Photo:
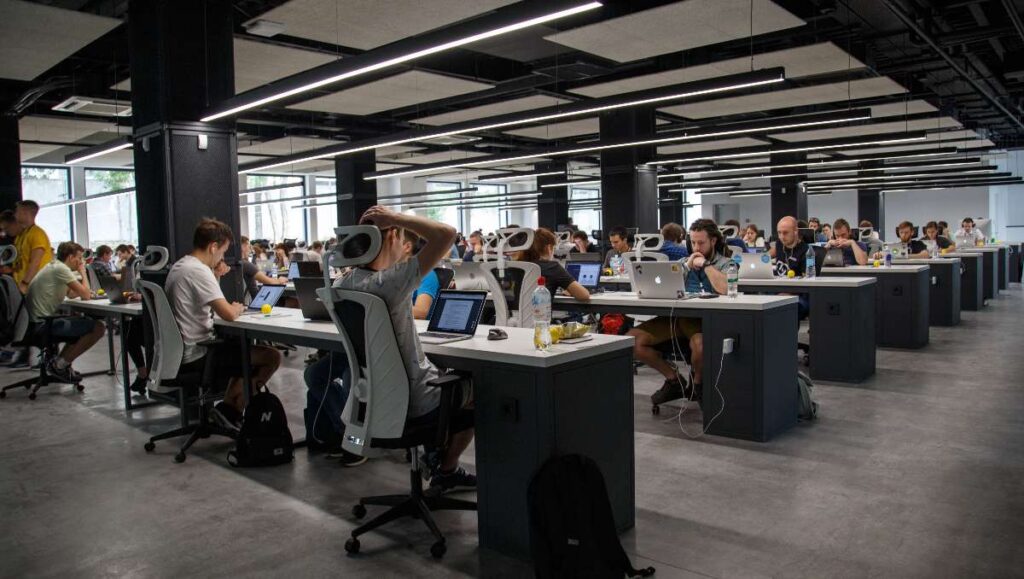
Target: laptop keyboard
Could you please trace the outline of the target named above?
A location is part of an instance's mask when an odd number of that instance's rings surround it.
[[[438,332],[425,331],[419,334],[423,337],[436,338],[445,338],[458,337],[462,334],[457,334]]]

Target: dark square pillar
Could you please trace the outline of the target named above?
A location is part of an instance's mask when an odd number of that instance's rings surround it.
[[[616,226],[638,227],[641,232],[652,232],[658,229],[658,198],[656,170],[643,164],[654,157],[656,149],[652,146],[609,149],[601,152],[602,222],[606,231]],[[611,111],[600,115],[600,135],[602,140],[619,139],[633,140],[653,137],[655,133],[655,122],[654,109],[649,107],[638,107]]]
[[[13,209],[14,204],[21,199],[21,181],[19,132],[18,117],[5,115],[0,112],[0,211],[7,209]],[[7,103],[0,103],[1,107]]]
[[[364,212],[377,203],[377,180],[365,181],[362,175],[376,170],[375,152],[370,150],[352,154],[342,155],[335,158],[335,168],[338,222],[339,226],[356,225]]]
[[[537,185],[542,194],[538,199],[538,226],[555,231],[558,225],[568,224],[569,212],[569,186],[543,187],[551,183],[563,183],[568,180],[566,162],[555,163],[535,165],[535,170],[544,172],[561,171],[558,175],[546,175],[537,177]]]
[[[858,222],[850,225],[856,227],[863,219],[871,222],[875,230],[881,238],[886,239],[883,220],[884,218],[884,199],[879,189],[875,188],[858,190]],[[872,168],[882,166],[882,162],[875,161],[862,164],[862,168]],[[858,177],[879,176],[878,172],[863,172],[858,172]]]
[[[134,146],[140,241],[142,247],[153,244],[167,246],[173,260],[191,251],[192,232],[199,219],[206,217],[220,219],[239,233],[238,186],[236,156],[237,145],[233,120],[199,123],[204,110],[234,94],[232,3],[216,0],[130,0],[129,9]],[[231,253],[237,258],[236,242]]]
[[[804,179],[803,175],[790,177],[774,177],[770,178],[771,198],[771,209],[772,223],[765,226],[765,231],[774,231],[775,224],[784,217],[791,216],[799,220],[807,220],[807,195],[798,184]],[[771,154],[770,159],[771,164],[786,164],[801,163],[806,161],[806,152],[793,153]],[[787,168],[772,169],[771,174],[793,174],[800,169],[799,168]]]

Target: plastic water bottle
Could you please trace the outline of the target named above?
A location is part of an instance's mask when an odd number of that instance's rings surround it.
[[[886,249],[884,255],[884,266],[887,268],[891,267],[893,258],[892,252],[890,249]]]
[[[812,247],[808,247],[807,250],[805,260],[805,278],[816,278],[816,265],[815,254]]]
[[[609,264],[612,271],[614,275],[619,275],[622,270],[622,266],[623,258],[619,255],[613,255],[610,259]]]
[[[733,298],[737,297],[738,293],[738,278],[739,266],[735,261],[731,260],[727,267],[727,275],[728,297]]]
[[[545,285],[546,279],[542,276],[537,279],[537,287],[533,292],[531,301],[534,323],[534,345],[537,350],[547,351],[551,345],[550,325],[552,301],[551,295]]]
[[[933,241],[929,245],[929,254],[932,259],[938,258],[939,252],[938,243]]]

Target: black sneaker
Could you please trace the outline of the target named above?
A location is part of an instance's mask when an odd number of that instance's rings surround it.
[[[679,399],[684,397],[683,387],[679,379],[677,378],[673,380],[666,380],[658,391],[651,395],[651,400],[653,404],[658,405],[664,404],[671,401]]]
[[[343,449],[340,449],[334,452],[327,453],[326,457],[330,459],[338,459],[341,465],[345,467],[355,467],[366,463],[368,459],[366,457],[355,454]]]
[[[703,388],[702,383],[694,383],[692,389],[692,396],[687,397],[699,403],[702,402],[702,398]]]
[[[70,365],[66,366],[62,369],[57,367],[54,360],[46,361],[46,373],[55,381],[70,383],[74,383],[81,379],[79,378],[76,380],[75,374]]]
[[[429,490],[434,494],[439,494],[445,492],[462,489],[476,489],[477,485],[477,480],[476,476],[467,472],[462,467],[458,467],[450,473],[445,473],[439,470],[433,474],[430,481]]]
[[[147,395],[148,378],[137,377],[130,386],[131,391],[143,396]]]
[[[233,407],[222,401],[215,405],[210,414],[213,421],[218,425],[226,429],[236,431],[240,431],[242,414]]]
[[[433,448],[429,449],[425,449],[425,453],[420,453],[419,458],[423,478],[427,479],[439,470],[442,457],[440,449]]]

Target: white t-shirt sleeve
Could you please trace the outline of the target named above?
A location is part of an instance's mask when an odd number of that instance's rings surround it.
[[[420,271],[420,262],[416,255],[407,260],[378,273],[380,283],[383,289],[382,296],[391,308],[411,299],[412,294],[419,286],[421,280]]]
[[[192,296],[195,301],[195,306],[206,306],[219,299],[224,299],[224,297],[216,277],[209,268],[204,265],[195,269],[195,274],[188,277],[188,282],[192,290]]]

